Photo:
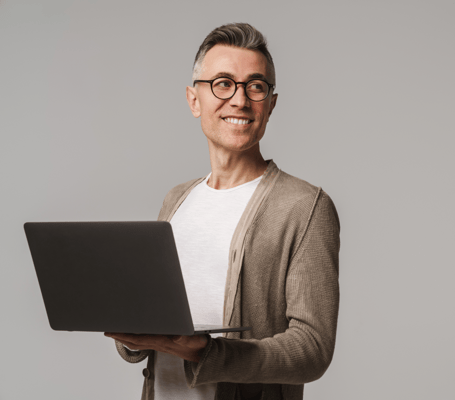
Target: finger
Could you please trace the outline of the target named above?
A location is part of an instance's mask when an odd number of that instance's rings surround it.
[[[199,335],[187,336],[179,335],[179,336],[174,337],[173,342],[181,346],[187,347],[190,348],[198,348],[202,345],[204,348],[208,341],[206,336],[204,335]]]
[[[130,335],[119,333],[105,333],[104,335],[108,337],[114,338],[118,339],[116,338],[125,338]]]
[[[158,335],[126,335],[122,334],[120,335],[114,335],[113,338],[119,342],[125,345],[131,349],[138,350],[155,350],[162,351],[166,352],[168,348],[170,343],[174,343],[170,339],[164,336]],[[118,336],[118,338],[115,337]]]
[[[178,343],[182,342],[182,340],[183,336],[181,335],[177,335],[172,338],[173,342]]]
[[[134,343],[129,342],[124,340],[116,340],[121,343],[125,346],[126,346],[131,350],[144,350],[143,346],[138,345]]]
[[[111,333],[109,334],[104,334],[107,336],[119,341],[124,340],[131,342],[131,343],[140,344],[142,343],[142,336],[140,335],[136,335],[120,333]]]
[[[128,348],[136,350],[141,350],[147,348],[143,346],[143,341],[138,336],[134,335],[115,333],[113,334],[105,334],[106,336],[111,338],[127,346]]]

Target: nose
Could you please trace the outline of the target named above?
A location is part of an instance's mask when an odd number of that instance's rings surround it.
[[[243,83],[239,83],[241,84],[237,84],[237,90],[234,95],[229,101],[231,106],[236,106],[240,108],[249,107],[250,105],[250,101],[246,95],[245,88],[245,84]]]

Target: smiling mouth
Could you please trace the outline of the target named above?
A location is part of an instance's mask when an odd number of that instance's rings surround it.
[[[232,124],[242,125],[246,125],[251,124],[252,120],[243,118],[234,118],[229,117],[225,118],[221,118],[226,122]]]

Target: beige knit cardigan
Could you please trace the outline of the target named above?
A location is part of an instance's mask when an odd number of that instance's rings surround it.
[[[185,375],[189,388],[208,383],[217,383],[216,400],[231,400],[248,398],[255,393],[263,400],[302,400],[304,384],[320,378],[329,366],[334,351],[339,301],[338,266],[340,242],[340,225],[336,209],[331,199],[323,190],[280,170],[272,160],[267,160],[268,166],[239,221],[230,244],[230,254],[224,300],[224,324],[252,326],[251,331],[228,333],[216,339],[209,338],[208,346],[202,351],[200,363],[184,361]],[[154,400],[154,351],[132,352],[116,341],[117,350],[126,361],[136,363],[148,357],[147,368],[143,370],[144,378],[142,400]],[[191,190],[205,178],[199,178],[176,186],[166,195],[158,219],[169,221]]]

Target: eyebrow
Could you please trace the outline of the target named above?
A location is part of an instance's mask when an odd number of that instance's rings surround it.
[[[228,72],[219,72],[210,79],[215,79],[221,77],[227,77],[232,79],[235,80],[234,75]],[[253,79],[261,79],[266,80],[266,78],[263,74],[259,73],[255,73],[251,74],[246,77],[246,81]]]

